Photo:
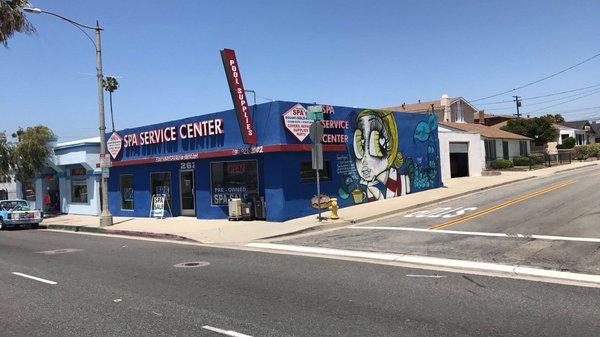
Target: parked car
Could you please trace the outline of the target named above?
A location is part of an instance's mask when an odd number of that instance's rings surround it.
[[[18,227],[24,224],[30,225],[31,227],[36,228],[43,219],[43,212],[40,210],[31,210],[27,201],[19,199],[14,199],[12,200],[4,200],[0,201],[0,229],[4,229],[6,227]]]

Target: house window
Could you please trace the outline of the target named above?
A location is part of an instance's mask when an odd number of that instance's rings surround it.
[[[486,139],[484,140],[485,154],[486,162],[490,162],[496,159],[497,158],[496,149],[496,140],[494,139]]]
[[[522,156],[526,156],[528,155],[527,142],[528,141],[521,141],[519,142],[520,154]]]
[[[0,200],[7,200],[8,198],[8,191],[5,189],[1,189],[0,192]]]
[[[222,205],[227,205],[229,199],[234,198],[239,198],[244,199],[259,195],[257,160],[245,160],[243,161],[211,162],[211,192],[212,196],[211,204],[219,206]]]
[[[35,184],[33,181],[28,181],[23,183],[22,184],[22,194],[24,199],[28,201],[35,201],[36,199]]]
[[[127,174],[125,175],[121,175],[120,178],[121,203],[121,209],[126,210],[134,210],[134,197],[133,178],[133,174]]]
[[[300,163],[300,178],[301,182],[316,181],[316,171],[312,167],[312,161],[305,161]],[[320,180],[331,180],[330,169],[330,161],[323,161],[323,169],[319,171],[319,176]]]
[[[72,180],[71,183],[71,202],[74,203],[87,203],[88,201],[87,185],[87,181],[85,180]]]
[[[576,139],[577,145],[584,145],[584,135],[580,134],[576,134]]]
[[[151,174],[151,191],[152,195],[165,195],[167,202],[170,202],[171,194],[171,176],[170,172],[156,172]]]

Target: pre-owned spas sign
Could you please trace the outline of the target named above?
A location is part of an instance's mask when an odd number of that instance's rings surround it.
[[[257,139],[253,123],[250,114],[249,108],[244,89],[237,61],[234,50],[228,49],[224,49],[220,51],[234,106],[237,113],[237,117],[243,141],[247,144],[257,144]]]

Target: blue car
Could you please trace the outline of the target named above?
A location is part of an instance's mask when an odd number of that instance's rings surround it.
[[[3,229],[7,227],[18,227],[24,224],[36,228],[43,219],[43,212],[39,210],[31,210],[27,201],[19,199],[13,199],[11,200],[4,200],[0,201],[0,229]]]

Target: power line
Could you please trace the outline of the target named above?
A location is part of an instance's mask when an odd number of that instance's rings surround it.
[[[546,94],[538,96],[527,97],[523,97],[524,100],[529,100],[560,95],[573,92],[580,91],[592,88],[599,87],[600,85],[600,84],[594,84],[596,85],[592,85],[580,88],[563,91],[554,93]],[[478,105],[492,105],[504,103],[510,103],[514,101],[512,100],[504,100],[500,101],[485,103],[481,103]]]
[[[559,103],[552,105],[539,109],[531,111],[527,112],[529,113],[532,113],[545,110],[546,109],[560,105],[584,98],[598,93],[600,90],[593,92],[586,95],[575,98]]]
[[[542,78],[525,84],[512,89],[508,90],[492,95],[469,101],[474,102],[491,98],[513,92],[538,83],[556,76],[568,71],[579,66],[596,58],[600,56],[600,52],[590,57],[571,66],[566,68],[547,76]]]
[[[587,94],[587,93],[598,92],[600,91],[600,88],[596,88],[596,89],[586,91],[572,95],[570,95],[559,98],[538,102],[527,104],[526,105],[527,107],[532,106],[539,105],[562,100]]]

